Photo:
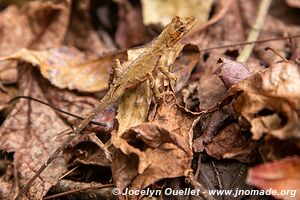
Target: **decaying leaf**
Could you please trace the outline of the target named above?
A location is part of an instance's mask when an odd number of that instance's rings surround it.
[[[240,127],[237,123],[233,123],[223,129],[213,138],[211,142],[206,145],[205,150],[208,154],[214,157],[219,158],[224,158],[235,159],[245,163],[253,163],[257,162],[258,155],[258,151],[259,143],[246,138],[241,132]]]
[[[65,46],[73,46],[88,54],[99,56],[108,51],[114,49],[114,47],[108,45],[99,37],[97,33],[93,28],[91,22],[91,17],[89,13],[90,5],[90,0],[81,0],[79,1],[73,1],[72,6],[72,11],[70,19],[68,32],[66,34],[64,42]]]
[[[252,139],[259,139],[265,133],[270,134],[277,138],[282,139],[294,138],[299,140],[300,136],[299,131],[300,130],[299,121],[299,116],[297,112],[300,108],[300,87],[297,86],[300,84],[300,72],[298,66],[289,62],[278,62],[267,69],[263,70],[244,80],[232,86],[229,93],[238,95],[234,105],[235,110],[239,113],[240,119],[246,121],[251,124],[251,131],[253,134]]]
[[[267,163],[256,166],[250,169],[248,173],[247,182],[249,184],[255,186],[264,190],[268,190],[272,187],[272,190],[276,190],[276,195],[271,194],[277,198],[288,200],[300,199],[300,193],[299,195],[300,187],[300,158],[298,155],[293,157],[287,157],[283,159],[275,161],[271,163]]]
[[[107,148],[103,143],[96,135],[95,133],[86,133],[78,138],[74,139],[68,147],[64,150],[65,160],[68,163],[72,165],[76,165],[79,163],[89,165],[95,165],[109,167],[111,163],[111,154]]]
[[[19,180],[18,184],[15,184],[10,198],[11,200],[18,191],[18,187],[23,187],[24,185],[35,172],[39,166],[43,164],[49,155],[53,151],[55,150],[60,141],[64,137],[56,137],[58,133],[68,128],[64,122],[59,118],[56,115],[54,111],[36,102],[32,102],[27,100],[20,100],[8,116],[1,127],[0,132],[0,142],[1,150],[9,152],[15,152],[13,165],[14,164],[15,169],[14,178]],[[64,172],[66,168],[63,158],[59,156],[54,163],[50,165],[36,182],[34,182],[27,195],[28,199],[38,199],[43,197],[50,188]],[[20,95],[33,96],[47,102],[37,80],[37,74],[33,72],[31,67],[21,66],[21,75],[19,85]]]
[[[0,56],[8,55],[16,51],[20,48],[26,48],[43,50],[49,48],[58,46],[63,40],[67,30],[70,11],[70,5],[69,1],[63,1],[56,3],[53,1],[32,1],[27,4],[21,9],[20,9],[13,5],[10,6],[0,13]],[[0,63],[0,74],[1,80],[5,83],[12,83],[16,82],[17,72],[15,63],[9,63]]]
[[[189,79],[191,75],[192,70],[194,69],[196,65],[199,61],[200,55],[199,49],[196,46],[192,45],[187,45],[183,47],[181,54],[177,60],[176,59],[174,63],[172,66],[171,72],[174,73],[177,78],[175,90],[175,92],[179,92],[182,89]]]
[[[143,20],[145,25],[154,24],[159,24],[164,26],[170,22],[173,16],[195,16],[198,20],[198,24],[201,24],[207,21],[211,8],[213,1],[211,0],[172,0],[151,0],[153,1],[142,0]]]
[[[89,60],[84,53],[81,52],[74,48],[62,47],[41,51],[35,51],[26,49],[22,49],[19,51],[9,56],[0,58],[3,60],[20,60],[39,66],[41,72],[43,76],[49,80],[52,84],[60,88],[76,89],[80,91],[91,92],[103,90],[108,87],[107,82],[111,68],[114,63],[114,59],[118,58],[120,59],[124,59],[126,55],[124,52],[109,55],[105,56],[95,59]]]
[[[132,5],[131,1],[123,0],[119,0],[117,1],[118,5],[118,15],[119,19],[118,20],[118,24],[115,36],[116,41],[118,45],[122,48],[127,48],[142,44],[149,41],[152,38],[148,31],[143,23],[141,9],[141,7],[137,5]],[[131,31],[133,30],[140,30],[138,31]]]
[[[259,150],[262,157],[265,161],[272,161],[281,159],[285,157],[296,155],[298,154],[300,147],[300,141],[298,140],[282,140],[275,138],[271,136],[266,136]]]
[[[143,123],[137,126],[131,128],[120,137],[116,135],[112,135],[112,142],[115,148],[114,158],[112,164],[112,169],[114,176],[114,181],[117,187],[122,190],[128,186],[135,189],[142,189],[159,180],[170,177],[183,176],[190,172],[190,165],[192,157],[191,144],[191,135],[194,124],[195,116],[176,105],[174,95],[168,94],[166,100],[159,105],[153,120],[151,122]]]
[[[239,82],[244,79],[249,77],[251,74],[249,70],[245,64],[236,61],[232,61],[224,58],[220,58],[219,60],[222,64],[218,69],[216,73],[223,82],[226,87],[229,88],[234,84]]]
[[[122,97],[119,104],[118,113],[116,117],[119,123],[118,134],[120,136],[128,129],[132,127],[140,124],[146,121],[152,97],[151,89],[148,80],[140,85],[136,88],[128,90]],[[117,69],[122,71],[146,49],[143,48],[139,48],[128,51],[128,61],[122,64],[122,69]]]

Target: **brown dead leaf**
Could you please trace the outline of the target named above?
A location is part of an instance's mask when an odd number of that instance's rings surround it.
[[[216,73],[223,82],[226,87],[229,88],[234,84],[237,83],[242,80],[251,76],[251,72],[249,70],[246,65],[240,62],[232,61],[225,58],[220,58],[219,61],[220,62],[222,63],[220,67],[218,69]]]
[[[119,138],[116,134],[112,135],[112,142],[115,148],[114,157],[112,165],[113,177],[117,187],[122,190],[126,187],[129,186],[136,189],[142,189],[154,183],[160,179],[186,175],[190,171],[190,167],[192,156],[191,145],[192,129],[196,118],[193,114],[189,113],[182,108],[176,105],[174,96],[171,94],[167,94],[165,101],[159,104],[155,115],[151,122],[143,123],[130,129]]]
[[[212,108],[225,97],[227,90],[226,88],[220,79],[215,75],[207,75],[202,77],[201,77],[197,88],[200,105],[199,104],[200,111],[206,110]]]
[[[93,28],[91,22],[91,18],[89,13],[90,5],[90,0],[81,0],[79,1],[73,1],[72,10],[69,28],[65,38],[64,44],[68,46],[73,46],[88,54],[93,55],[99,56],[106,52],[107,52],[115,48],[113,47],[107,46],[100,38],[97,33]]]
[[[119,21],[118,19],[118,24],[116,32],[115,39],[117,43],[120,47],[125,49],[131,47],[143,44],[144,43],[149,41],[152,37],[147,30],[144,24],[143,23],[142,18],[141,7],[137,5],[132,5],[130,1],[124,0],[119,0],[115,2],[117,2],[119,10],[118,11]]]
[[[66,1],[61,1],[61,3],[55,3],[52,1],[31,1],[24,7],[20,9],[13,5],[10,6],[0,13],[0,56],[8,55],[16,51],[20,48],[40,49],[41,50],[57,46],[63,41],[67,28],[69,18],[70,4]],[[0,74],[1,80],[5,83],[12,83],[16,82],[17,76],[17,71],[15,63],[8,62],[10,63],[0,63]]]
[[[247,182],[249,184],[255,186],[264,190],[268,190],[272,187],[272,190],[276,190],[277,194],[272,196],[277,198],[281,198],[287,200],[291,200],[300,199],[300,193],[299,195],[300,187],[300,156],[295,156],[293,157],[288,157],[271,163],[267,163],[256,166],[250,169],[248,173]],[[288,195],[281,192],[285,190],[285,192],[289,191]]]
[[[179,92],[185,85],[189,79],[192,72],[192,71],[198,62],[200,57],[200,53],[198,48],[196,46],[192,45],[187,45],[183,47],[181,54],[177,60],[176,59],[172,67],[171,72],[174,73],[177,78],[175,90],[175,93]]]
[[[84,133],[86,134],[82,135],[78,138],[74,139],[68,147],[64,150],[64,154],[66,162],[72,165],[76,165],[79,163],[89,165],[95,165],[109,167],[111,163],[111,154],[107,148],[103,143],[96,135],[95,133]]]
[[[300,7],[300,1],[298,0],[285,0],[285,1],[288,5],[292,7],[297,8],[299,9]]]
[[[297,155],[299,151],[300,147],[300,141],[298,140],[282,140],[275,138],[271,136],[266,136],[259,150],[262,157],[265,161],[272,161],[281,159],[285,157],[290,156]]]
[[[254,163],[258,161],[258,153],[257,151],[260,143],[251,140],[246,138],[241,132],[240,127],[237,123],[233,123],[223,129],[213,138],[211,142],[206,145],[205,150],[208,154],[214,157],[219,159],[224,158],[235,159],[241,162],[248,163]]]
[[[107,82],[111,68],[114,63],[114,59],[118,58],[123,60],[126,56],[124,52],[109,55],[101,57],[97,59],[92,60],[88,60],[84,53],[81,52],[74,48],[61,47],[59,48],[55,48],[43,51],[35,51],[26,49],[22,49],[19,51],[9,56],[1,58],[3,60],[21,60],[32,64],[33,65],[38,65],[43,76],[49,80],[52,84],[60,88],[76,89],[80,91],[93,92],[103,90],[108,87]]]
[[[297,112],[300,108],[300,89],[298,86],[300,83],[300,72],[298,66],[292,63],[286,62],[280,62],[273,65],[269,68],[261,71],[242,81],[232,86],[230,90],[230,94],[238,96],[233,105],[236,111],[240,116],[240,120],[245,120],[252,125],[251,130],[253,134],[252,138],[257,140],[265,133],[270,134],[277,138],[282,139],[294,138],[299,140],[299,117]]]
[[[4,122],[0,130],[0,142],[1,150],[9,152],[15,152],[13,163],[16,171],[14,179],[19,181],[18,184],[14,184],[13,191],[10,196],[11,200],[18,190],[18,187],[23,187],[24,185],[35,172],[47,159],[50,153],[56,149],[60,142],[56,137],[58,133],[68,128],[61,119],[57,117],[54,111],[37,103],[26,100],[20,100],[16,105]],[[55,184],[59,177],[63,174],[66,169],[64,161],[60,155],[54,163],[49,166],[37,181],[33,183],[27,195],[28,199],[38,199],[43,197],[50,188],[51,186]],[[36,74],[33,72],[31,67],[21,66],[21,75],[19,83],[20,95],[33,96],[43,101],[47,102],[37,81]]]

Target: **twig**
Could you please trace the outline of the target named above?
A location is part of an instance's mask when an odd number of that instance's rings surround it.
[[[272,41],[282,40],[296,38],[300,37],[300,34],[296,35],[283,37],[276,37],[268,39],[252,41],[244,42],[234,42],[230,44],[226,45],[221,45],[209,47],[210,48],[199,49],[200,52],[206,52],[217,49],[221,49],[226,48],[239,46],[255,44],[271,42]]]
[[[279,52],[274,49],[270,47],[266,47],[265,49],[266,51],[270,50],[271,51],[279,57],[286,62],[290,62],[288,60],[281,55],[280,54]]]
[[[68,171],[59,178],[58,180],[60,180],[67,176],[73,172],[80,167],[79,166],[78,164],[77,166],[76,166],[70,170]]]
[[[262,28],[272,0],[261,0],[258,10],[257,17],[255,23],[252,28],[248,36],[247,41],[254,41],[258,39],[260,32]],[[252,44],[244,47],[244,48],[240,54],[237,59],[238,62],[246,62],[248,59],[254,47],[254,44]]]
[[[56,194],[44,197],[43,199],[45,200],[59,197],[68,195],[74,193],[79,192],[83,190],[94,189],[99,189],[104,188],[111,187],[114,185],[112,184],[106,184],[104,185],[98,185],[92,186],[81,188],[79,188],[71,190],[64,192],[63,192]]]
[[[62,113],[73,117],[81,120],[84,120],[85,118],[74,114],[60,109],[55,107],[56,106],[51,105],[40,100],[33,97],[27,96],[17,96],[13,98],[6,104],[10,104],[17,100],[24,98],[24,99],[28,99],[34,101],[35,101],[41,104],[49,107],[52,108],[52,109]],[[89,123],[102,126],[106,126],[106,123],[100,122],[98,122],[93,120]]]
[[[199,195],[200,194],[205,200],[214,200],[216,199],[212,196],[209,196],[208,190],[199,182],[198,182],[193,174],[194,173],[189,173],[188,177],[187,178],[188,181],[193,188],[200,191]]]

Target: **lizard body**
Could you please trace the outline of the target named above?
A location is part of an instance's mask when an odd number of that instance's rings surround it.
[[[114,78],[113,82],[108,91],[106,95],[98,102],[96,104],[90,113],[86,117],[77,127],[76,129],[71,132],[67,138],[55,152],[51,154],[47,161],[43,164],[35,174],[28,182],[20,191],[16,199],[20,199],[23,195],[29,188],[33,182],[42,172],[57,156],[62,150],[66,148],[69,143],[91,122],[93,118],[94,118],[110,104],[116,101],[125,93],[128,88],[135,87],[144,81],[151,75],[157,64],[166,52],[171,51],[176,44],[194,25],[197,20],[193,17],[177,17],[177,16],[172,19],[172,22],[168,24],[150,47],[148,48],[130,64],[118,75]],[[174,78],[170,72],[166,69],[160,68],[160,70],[169,78]],[[120,65],[120,63],[117,59],[116,65]]]

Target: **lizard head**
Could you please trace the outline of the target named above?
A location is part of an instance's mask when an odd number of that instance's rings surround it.
[[[166,33],[169,41],[167,45],[170,46],[174,45],[177,41],[181,39],[186,33],[190,31],[195,24],[196,22],[196,18],[194,17],[183,17],[175,16],[170,23],[166,26],[164,30]]]

